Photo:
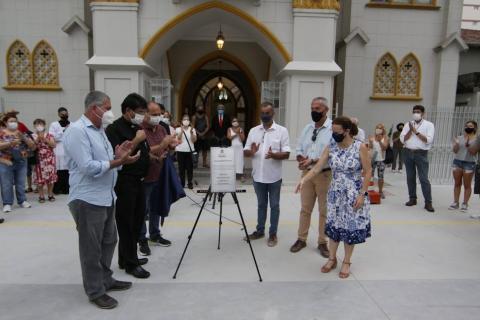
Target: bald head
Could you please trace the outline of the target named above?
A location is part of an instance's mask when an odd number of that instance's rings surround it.
[[[162,111],[160,105],[152,101],[150,102],[149,102],[147,107],[148,109],[148,114],[151,116],[158,116],[162,114]]]

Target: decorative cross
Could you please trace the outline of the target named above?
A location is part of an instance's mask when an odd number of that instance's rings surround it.
[[[15,54],[20,58],[24,55],[23,50],[22,52],[19,48]]]
[[[404,66],[408,69],[411,69],[409,68],[414,67],[409,63],[411,62],[406,62],[408,63]]]
[[[385,70],[389,67],[390,67],[390,65],[386,60],[383,65],[381,66],[383,66]]]
[[[45,49],[39,54],[43,56],[43,58],[45,58],[49,55],[48,51],[47,53]]]

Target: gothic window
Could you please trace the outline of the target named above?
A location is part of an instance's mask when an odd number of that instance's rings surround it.
[[[33,84],[32,68],[30,52],[24,43],[17,39],[16,41],[12,43],[7,52],[7,77],[8,85],[15,86],[29,86]]]
[[[402,59],[399,68],[398,80],[397,95],[402,96],[411,96],[415,97],[419,96],[420,76],[421,72],[420,68],[420,64],[418,60],[414,54],[410,53]]]
[[[385,53],[380,59],[377,64],[375,68],[374,85],[373,95],[377,97],[382,97],[395,96],[396,94],[397,65],[395,58],[389,53]]]
[[[56,54],[53,48],[45,41],[43,40],[38,43],[33,51],[33,67],[34,83],[35,85],[50,86],[58,86],[59,83],[58,78],[58,62]]]

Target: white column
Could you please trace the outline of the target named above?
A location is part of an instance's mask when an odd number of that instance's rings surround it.
[[[146,64],[144,60],[138,57],[138,3],[106,2],[92,2],[91,4],[93,27],[93,48],[94,54],[92,58],[85,63],[95,71],[95,89],[106,92],[111,98],[113,112],[119,116],[121,112],[120,104],[127,95],[132,92],[143,94],[143,80],[147,77],[155,74],[152,68]]]
[[[341,72],[341,68],[335,63],[335,52],[336,26],[338,15],[337,10],[319,9],[295,9],[294,13],[293,36],[293,60],[285,66],[279,75],[287,82],[286,107],[286,124],[289,130],[292,151],[289,163],[285,163],[284,174],[284,181],[291,181],[296,180],[299,173],[294,160],[296,143],[301,132],[305,125],[311,121],[310,112],[311,100],[315,97],[322,96],[328,99],[330,109],[332,109],[334,76]]]

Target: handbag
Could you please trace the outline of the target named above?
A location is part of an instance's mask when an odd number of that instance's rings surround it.
[[[190,150],[192,157],[193,164],[193,168],[196,169],[198,168],[198,152],[197,152],[194,150],[192,148],[189,142],[189,140],[184,130],[182,129],[184,135]],[[193,130],[191,129],[190,129],[191,131]]]

